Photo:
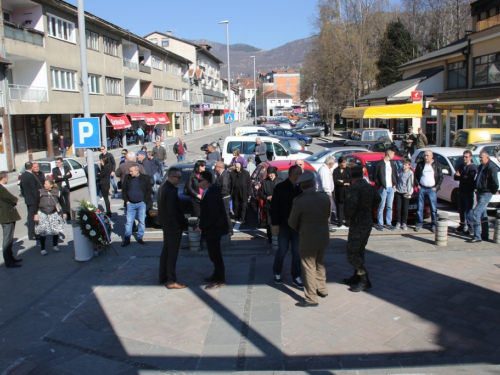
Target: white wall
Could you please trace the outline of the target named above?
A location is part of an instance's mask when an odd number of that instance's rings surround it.
[[[124,84],[125,90],[125,95],[128,96],[135,96],[140,97],[140,81],[138,80],[125,80]]]
[[[47,88],[49,84],[47,78],[48,70],[45,62],[40,62],[32,60],[21,60],[14,63],[12,71],[13,77],[13,84],[21,85],[42,87]]]
[[[40,31],[44,31],[42,12],[42,5],[35,5],[28,7],[23,7],[12,9],[6,9],[11,15],[11,22],[15,23],[20,24],[28,28],[32,28]],[[25,20],[32,20],[31,24],[24,25]]]

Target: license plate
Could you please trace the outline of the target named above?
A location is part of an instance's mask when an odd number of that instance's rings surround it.
[[[408,206],[409,210],[417,209],[418,205],[416,204],[412,204],[414,205],[410,205]]]

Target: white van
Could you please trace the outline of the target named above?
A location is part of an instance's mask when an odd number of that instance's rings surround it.
[[[222,153],[222,159],[226,164],[230,163],[233,157],[233,150],[238,149],[241,155],[246,159],[250,156],[254,157],[255,142],[256,136],[229,136],[225,138]],[[265,143],[267,147],[267,156],[268,160],[291,160],[304,159],[311,155],[293,150],[288,146],[276,138],[270,137],[260,136],[261,141]]]
[[[268,133],[266,128],[262,126],[241,126],[235,128],[234,133],[235,136],[240,136],[244,135],[248,133],[257,133],[260,131],[262,131]]]

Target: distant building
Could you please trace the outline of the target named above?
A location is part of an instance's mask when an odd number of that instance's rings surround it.
[[[280,112],[283,108],[290,108],[292,104],[293,100],[292,96],[282,92],[278,90],[274,91],[267,91],[257,97],[257,116],[272,116],[276,115],[276,112]]]
[[[274,91],[280,91],[292,97],[292,103],[290,103],[290,106],[300,106],[300,72],[293,70],[277,70],[265,74],[261,74],[259,78],[263,86],[263,92]]]
[[[254,82],[254,79],[245,78],[241,78],[237,81],[241,89],[241,93],[244,111],[247,112],[248,117],[252,117],[254,113],[254,101],[256,93],[259,87],[259,82]],[[255,86],[256,90],[253,90]]]

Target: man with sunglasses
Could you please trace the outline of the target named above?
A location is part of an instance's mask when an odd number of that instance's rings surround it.
[[[473,209],[474,201],[475,179],[477,172],[477,166],[472,161],[472,154],[470,150],[465,150],[463,153],[463,163],[458,168],[453,179],[459,181],[458,203],[459,207],[460,224],[455,231],[464,233],[469,232],[473,232],[474,229],[473,224]]]

